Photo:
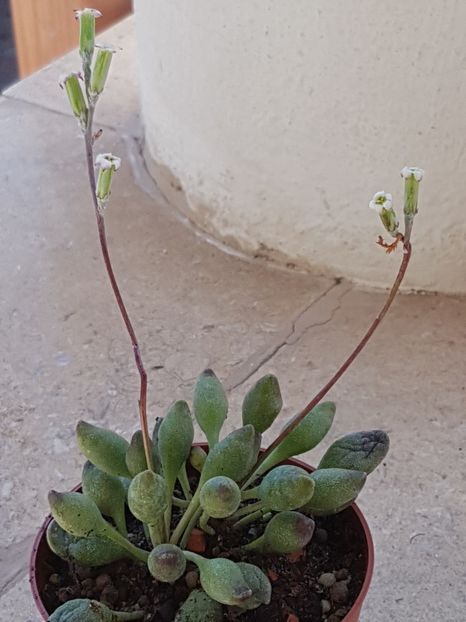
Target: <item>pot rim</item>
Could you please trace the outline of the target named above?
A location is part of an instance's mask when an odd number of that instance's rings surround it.
[[[353,616],[358,615],[369,590],[374,568],[375,556],[374,544],[369,526],[362,512],[355,502],[350,507],[362,527],[365,539],[367,554],[367,565],[364,580],[360,591],[351,608],[341,622],[350,622],[358,619]],[[39,548],[45,537],[47,527],[52,520],[52,516],[48,513],[35,537],[29,561],[29,580],[34,602],[43,620],[48,620],[49,614],[46,609],[41,598],[37,581],[36,569],[38,562],[38,554]],[[309,471],[314,470],[312,466],[305,462],[292,458],[283,462],[294,464]],[[198,443],[193,443],[193,446],[200,446],[207,449],[207,443],[200,442]],[[82,484],[78,484],[71,491],[80,490]]]

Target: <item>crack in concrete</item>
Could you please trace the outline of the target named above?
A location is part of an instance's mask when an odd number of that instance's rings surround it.
[[[330,323],[341,306],[341,301],[352,289],[352,284],[336,281],[322,293],[305,306],[291,321],[291,326],[285,326],[279,332],[277,336],[263,348],[252,355],[237,367],[224,382],[225,390],[231,391],[239,387],[264,365],[270,361],[277,353],[287,346],[296,344],[310,329]],[[315,307],[323,300],[327,303],[320,309],[319,315],[324,315],[324,319],[316,319]]]
[[[7,593],[27,573],[28,561],[34,538],[34,534],[27,536],[20,541],[10,545],[0,548],[0,597]]]

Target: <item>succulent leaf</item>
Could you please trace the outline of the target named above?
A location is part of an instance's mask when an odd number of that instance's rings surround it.
[[[57,609],[49,618],[49,622],[129,622],[133,620],[140,620],[144,616],[144,612],[116,612],[111,610],[104,604],[94,600],[84,599],[75,599],[66,602]]]
[[[354,501],[363,487],[367,477],[366,472],[345,469],[333,468],[319,469],[313,472],[311,476],[315,484],[314,493],[309,502],[302,507],[302,511],[308,512],[315,515],[327,515],[336,513]]]
[[[126,535],[125,505],[126,497],[126,491],[124,485],[119,477],[108,474],[94,466],[91,462],[86,461],[82,474],[82,487],[83,493],[94,501],[102,514],[111,517],[114,521],[121,534]]]
[[[264,507],[276,511],[295,510],[311,499],[314,491],[314,483],[309,473],[299,467],[291,465],[281,465],[270,471],[263,479],[257,489],[258,498],[262,500]]]
[[[98,566],[107,564],[122,559],[130,557],[127,551],[110,540],[102,536],[95,535],[84,538],[76,537],[69,534],[61,528],[55,520],[52,520],[47,527],[46,538],[50,549],[61,558],[65,560],[72,560],[81,565],[90,566]]]
[[[382,461],[387,455],[389,448],[389,437],[383,430],[372,430],[347,434],[334,442],[327,450],[319,464],[319,469],[334,468],[339,468],[362,471],[369,475]]]
[[[149,555],[148,562],[148,567],[151,574],[154,578],[162,582],[169,583],[174,583],[184,574],[186,566],[186,559],[182,551],[178,546],[171,544],[160,544],[153,549]]]
[[[272,588],[269,580],[262,570],[255,565],[243,562],[238,562],[237,565],[240,569],[246,582],[252,590],[252,595],[246,600],[241,603],[241,608],[249,610],[256,608],[263,604],[268,605],[271,600]]]
[[[276,554],[286,554],[295,552],[305,547],[311,539],[314,532],[315,525],[314,521],[300,512],[290,511],[285,511],[274,515],[268,523],[262,536],[244,547],[247,550],[256,550],[263,553]]]
[[[190,411],[188,405],[185,401],[177,401],[171,408],[163,420],[158,431],[158,448],[164,477],[167,483],[169,490],[172,490],[179,472],[182,466],[189,457],[194,435],[193,423]]]
[[[157,416],[152,435],[152,447],[153,449],[152,453],[154,468],[156,472],[161,472],[161,462],[159,453],[158,442],[158,435],[160,427],[164,418]]]
[[[258,451],[255,439],[256,435],[253,425],[247,425],[232,432],[210,450],[208,454],[202,471],[199,485],[201,486],[209,479],[218,475],[223,475],[232,479],[237,482],[241,481],[246,476],[257,459],[257,455]]]
[[[311,450],[323,439],[330,429],[333,422],[336,408],[334,402],[323,402],[315,407],[299,424],[291,433],[286,436],[283,440],[261,465],[259,474],[265,472],[277,464],[291,457],[296,456]]]
[[[203,468],[207,455],[207,453],[199,446],[194,446],[191,450],[189,460],[191,465],[196,471],[201,472]]]
[[[252,589],[248,586],[238,565],[231,560],[222,558],[207,559],[185,550],[185,557],[189,560],[194,562],[199,567],[201,585],[207,595],[221,604],[241,606],[241,603],[252,597]]]
[[[126,453],[125,458],[126,465],[131,476],[134,476],[148,468],[146,459],[142,430],[137,430],[133,435]]]
[[[223,613],[221,604],[209,597],[203,590],[198,589],[192,591],[190,595],[177,612],[174,622],[221,622],[223,619]]]
[[[228,410],[228,400],[224,389],[221,383],[215,374],[211,369],[207,369],[199,376],[194,390],[193,407],[195,417],[200,427],[206,436],[210,450],[218,442],[220,431],[227,416]]]
[[[278,380],[274,375],[268,374],[259,379],[248,392],[244,399],[242,407],[242,415],[243,425],[252,424],[257,432],[263,433],[272,425],[282,408],[283,403]]]
[[[73,536],[60,527],[55,520],[52,520],[47,527],[46,534],[46,539],[49,547],[56,555],[62,559],[67,560],[70,558],[69,547],[72,542],[78,541],[77,537]]]
[[[53,517],[60,527],[73,536],[84,537],[100,534],[105,531],[106,524],[97,506],[93,500],[85,495],[75,492],[71,492],[59,493],[55,491],[51,491],[48,496],[48,499],[51,511]]]
[[[207,515],[213,518],[225,518],[232,515],[238,508],[241,502],[241,492],[235,481],[230,478],[223,476],[217,476],[208,480],[202,487],[200,494],[200,503],[202,508]]]
[[[119,560],[131,558],[127,551],[114,542],[103,536],[96,535],[85,538],[80,538],[69,544],[69,555],[74,561],[80,565],[94,567],[109,564]]]
[[[124,438],[112,431],[104,429],[80,420],[76,429],[78,444],[81,451],[90,462],[108,474],[117,476],[130,477],[130,474],[126,465],[125,457],[129,444]]]
[[[166,483],[163,477],[149,470],[146,470],[136,475],[133,479],[128,490],[128,504],[131,512],[140,521],[149,525],[154,525],[158,523],[168,504],[168,491]]]

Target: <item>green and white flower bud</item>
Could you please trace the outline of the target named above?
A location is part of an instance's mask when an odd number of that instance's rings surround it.
[[[379,215],[384,227],[393,237],[397,237],[399,223],[395,212],[392,206],[392,195],[383,191],[378,191],[373,197],[369,204],[370,208],[375,210]]]
[[[88,110],[82,89],[80,83],[78,73],[73,72],[61,78],[60,84],[65,90],[67,94],[72,112],[79,122],[82,129],[84,130],[86,126],[88,114]]]
[[[93,55],[95,43],[95,22],[96,18],[101,17],[100,11],[90,8],[83,8],[85,9],[75,11],[75,15],[79,22],[80,31],[79,40],[79,51],[84,64],[90,65]]]
[[[400,173],[405,182],[404,213],[406,217],[412,218],[418,213],[418,205],[419,183],[423,179],[424,173],[422,169],[415,167],[404,167]]]
[[[121,164],[121,160],[120,158],[109,153],[99,154],[96,158],[95,163],[98,168],[98,175],[96,187],[96,195],[101,212],[105,208],[111,193],[111,185],[114,172],[120,168]]]
[[[90,86],[90,93],[93,98],[96,98],[103,91],[108,75],[112,59],[112,57],[116,50],[109,46],[97,46],[99,47],[92,72]]]

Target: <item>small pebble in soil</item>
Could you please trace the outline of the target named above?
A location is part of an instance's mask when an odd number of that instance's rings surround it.
[[[92,576],[92,569],[89,567],[80,566],[76,568],[76,574],[80,580],[82,580],[88,578]]]
[[[327,542],[328,538],[328,534],[326,530],[322,528],[317,528],[314,533],[314,538],[318,543],[323,544]]]
[[[87,590],[92,590],[94,586],[94,580],[91,578],[85,578],[81,583],[81,588],[84,590],[89,591]]]
[[[327,588],[329,588],[335,584],[336,582],[336,578],[334,574],[332,573],[324,573],[319,576],[318,582],[323,586]]]
[[[346,580],[350,577],[348,569],[344,568],[338,570],[334,573],[337,580],[338,581],[342,580]]]
[[[119,594],[117,589],[112,585],[108,585],[102,590],[100,599],[104,604],[111,605],[115,604],[117,602]]]
[[[95,581],[95,585],[97,590],[102,590],[108,585],[112,583],[111,577],[107,574],[101,574],[96,577]]]
[[[349,590],[347,585],[345,581],[339,581],[330,587],[330,596],[333,602],[343,604],[347,602],[349,597]]]
[[[199,574],[197,571],[193,570],[186,573],[185,577],[185,581],[187,586],[190,590],[192,590],[197,586],[199,578]]]
[[[322,599],[324,600],[321,600],[322,613],[325,614],[327,614],[331,609],[332,608],[331,604],[328,600]]]
[[[344,617],[348,611],[348,609],[343,607],[338,609],[333,613],[336,615],[342,618],[344,618]]]
[[[60,585],[61,582],[60,577],[57,573],[53,573],[49,578],[49,582],[53,585]]]
[[[334,614],[332,614],[327,618],[326,622],[341,622],[341,618],[338,616]]]

